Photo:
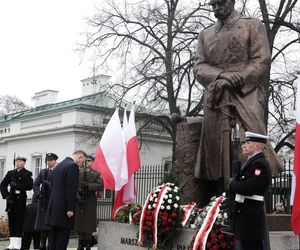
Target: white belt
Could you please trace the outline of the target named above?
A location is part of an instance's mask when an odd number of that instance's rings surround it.
[[[236,202],[240,203],[244,203],[245,198],[246,199],[249,199],[259,201],[264,201],[264,196],[259,195],[245,196],[247,195],[236,194],[235,199]]]

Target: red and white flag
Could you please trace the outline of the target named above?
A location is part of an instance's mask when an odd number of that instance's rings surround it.
[[[93,168],[101,173],[104,183],[104,188],[117,191],[121,189],[128,181],[128,174],[126,154],[126,149],[124,136],[119,117],[118,112],[117,108],[107,125],[101,139],[95,155],[95,160],[93,166]]]
[[[117,192],[112,214],[114,219],[115,214],[118,208],[125,204],[133,203],[136,196],[135,184],[134,173],[141,167],[139,151],[138,146],[138,141],[136,135],[135,116],[134,105],[132,108],[128,123],[126,109],[124,111],[123,126],[123,130],[126,146],[126,154],[128,170],[128,177],[129,179],[127,184],[125,184],[121,190]]]
[[[300,234],[300,75],[298,75],[297,82],[297,86],[296,107],[296,133],[295,140],[294,161],[294,179],[293,184],[292,191],[294,191],[291,196],[293,207],[291,221],[291,225],[292,229],[296,236]]]

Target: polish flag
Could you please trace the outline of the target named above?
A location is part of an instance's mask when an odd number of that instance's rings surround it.
[[[117,191],[121,189],[128,181],[128,173],[126,155],[125,139],[123,133],[118,113],[118,109],[117,108],[107,125],[101,139],[98,147],[96,151],[94,165],[93,163],[93,168],[101,173],[104,183],[104,188]]]
[[[139,151],[138,146],[138,141],[136,135],[135,117],[134,106],[132,108],[128,123],[126,109],[124,110],[123,127],[123,131],[126,144],[127,165],[128,167],[128,179],[129,177],[128,183],[123,186],[122,189],[117,192],[112,213],[113,220],[119,207],[125,204],[133,203],[136,196],[135,183],[134,173],[141,167]]]
[[[294,171],[293,169],[294,174],[294,178],[292,190],[293,191],[295,192],[291,195],[293,207],[292,212],[291,223],[292,231],[293,229],[295,235],[299,235],[300,233],[300,75],[298,75],[297,80],[297,85],[296,106],[296,134],[295,139],[294,160]]]

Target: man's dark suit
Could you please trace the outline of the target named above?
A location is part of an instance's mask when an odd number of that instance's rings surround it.
[[[22,168],[18,171],[17,169],[8,171],[1,183],[1,192],[3,199],[7,199],[7,205],[6,210],[8,214],[9,223],[9,227],[10,237],[22,237],[24,219],[24,215],[26,206],[26,202],[27,196],[26,191],[31,190],[33,185],[32,172],[31,172],[24,168]],[[10,186],[10,193],[8,189],[9,184]]]
[[[236,209],[234,217],[234,224],[235,238],[243,243],[244,242],[252,244],[252,242],[261,242],[266,239],[266,220],[264,206],[264,202],[246,198],[243,203],[236,202]],[[264,196],[265,193],[271,181],[271,177],[270,168],[264,157],[263,153],[258,153],[246,161],[244,165],[242,166],[239,174],[229,183],[229,192],[250,196],[255,195]]]
[[[48,207],[46,222],[49,225],[53,227],[53,229],[49,235],[49,250],[62,250],[67,248],[69,237],[70,231],[74,226],[74,215],[70,219],[67,215],[67,211],[71,211],[75,212],[76,197],[78,185],[79,172],[79,168],[72,158],[68,157],[59,163],[53,171],[52,184],[52,190]]]

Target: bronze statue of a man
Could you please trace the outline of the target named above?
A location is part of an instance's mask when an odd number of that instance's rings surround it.
[[[204,114],[202,132],[195,170],[195,176],[201,179],[218,182],[226,186],[230,177],[230,139],[232,128],[238,124],[239,129],[238,133],[243,137],[245,130],[266,135],[266,127],[264,123],[264,96],[262,90],[262,79],[268,72],[271,60],[269,44],[264,26],[258,19],[241,16],[234,8],[235,0],[211,0],[209,4],[211,5],[215,16],[218,20],[211,26],[201,31],[199,35],[194,68],[194,74],[198,82],[204,86],[205,97]],[[273,175],[282,170],[282,166],[269,142],[265,154],[272,168]]]

